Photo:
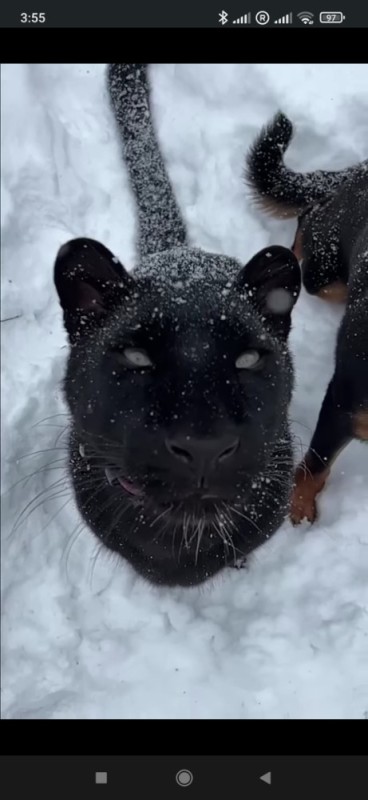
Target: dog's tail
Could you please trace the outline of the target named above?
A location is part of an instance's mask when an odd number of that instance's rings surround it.
[[[293,127],[291,121],[280,111],[259,133],[247,156],[245,177],[247,184],[251,187],[256,203],[266,211],[271,214],[278,217],[286,217],[299,216],[305,208],[313,204],[327,199],[348,177],[361,170],[364,165],[360,164],[340,171],[318,171],[310,173],[298,173],[291,170],[284,165],[283,156],[293,136]]]
[[[158,144],[152,121],[150,106],[150,92],[147,72],[148,64],[110,64],[108,68],[107,81],[112,106],[124,147],[124,155],[138,208],[139,234],[139,248],[141,256],[158,252],[186,244],[186,229],[180,213]]]

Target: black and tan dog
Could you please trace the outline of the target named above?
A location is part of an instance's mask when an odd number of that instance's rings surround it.
[[[352,439],[368,441],[368,161],[338,172],[296,173],[284,166],[283,155],[290,142],[293,132],[292,123],[280,112],[260,133],[249,153],[247,161],[247,181],[254,191],[256,200],[262,208],[278,217],[298,216],[298,226],[293,249],[302,266],[304,286],[309,293],[333,302],[340,301],[346,302],[346,310],[338,333],[335,358],[335,371],[327,389],[311,444],[302,463],[297,467],[291,505],[291,519],[296,524],[304,518],[314,522],[316,515],[316,497],[323,487],[336,457]]]

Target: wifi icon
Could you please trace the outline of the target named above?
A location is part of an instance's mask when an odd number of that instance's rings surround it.
[[[310,12],[306,11],[307,12],[301,12],[297,14],[297,16],[304,25],[310,24],[310,25],[314,24],[314,14]]]

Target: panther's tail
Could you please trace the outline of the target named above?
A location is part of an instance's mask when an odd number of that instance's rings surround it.
[[[146,64],[110,64],[108,70],[108,87],[114,113],[124,146],[124,156],[138,207],[139,229],[139,250],[141,256],[162,251],[185,244],[186,240],[186,229],[180,213],[158,144],[152,122],[149,100],[150,95]]]

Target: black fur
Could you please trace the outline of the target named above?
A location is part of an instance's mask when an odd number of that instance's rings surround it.
[[[291,138],[292,126],[287,118],[279,114],[260,134],[248,157],[248,179],[262,201],[266,196],[268,205],[275,212],[279,207],[281,213],[289,203],[299,216],[299,225],[294,245],[302,264],[303,283],[308,292],[328,299],[333,288],[346,287],[346,310],[338,333],[335,358],[335,371],[326,393],[311,444],[303,463],[297,470],[297,487],[294,493],[292,513],[294,521],[299,522],[304,513],[313,521],[316,513],[311,482],[314,480],[315,493],[320,490],[332,464],[340,451],[353,438],[367,439],[368,433],[368,160],[338,172],[294,173],[283,164],[282,155]],[[303,488],[302,475],[308,488]],[[308,504],[308,491],[313,501]],[[262,153],[265,160],[262,168]]]
[[[353,171],[361,169],[359,164],[356,168],[350,168],[334,172],[328,171],[318,171],[311,173],[295,173],[283,164],[283,156],[292,139],[293,133],[293,127],[291,121],[280,111],[267,125],[263,127],[254,143],[250,149],[247,157],[245,178],[248,184],[253,190],[256,201],[267,208],[268,202],[278,209],[280,216],[290,213],[300,213],[308,206],[317,202],[326,200],[327,196],[335,191]]]
[[[137,202],[139,233],[139,252],[141,257],[185,244],[187,239],[185,226],[168,177],[152,123],[147,70],[148,64],[110,64],[108,71],[108,86],[115,117],[124,147],[124,157],[127,164]]]
[[[354,438],[367,440],[368,436],[368,169],[360,176],[347,181],[323,209],[313,209],[303,221],[303,237],[306,243],[303,249],[306,255],[303,265],[304,284],[309,292],[314,293],[337,281],[347,285],[347,299],[345,312],[338,333],[335,354],[335,370],[325,396],[315,431],[304,462],[310,474],[316,475],[329,470],[341,450]],[[359,421],[362,415],[367,417],[367,427],[365,432]],[[320,244],[321,256],[318,260],[318,240]]]
[[[291,484],[292,456],[287,411],[293,384],[293,371],[287,344],[291,312],[300,290],[300,270],[296,257],[284,247],[269,247],[257,254],[245,267],[229,257],[207,253],[185,245],[186,233],[154,135],[149,109],[148,86],[145,65],[110,65],[107,84],[123,142],[126,161],[138,207],[140,262],[131,275],[104,245],[89,239],[75,239],[60,249],[55,264],[55,280],[71,345],[64,386],[71,417],[70,470],[77,503],[84,520],[104,545],[124,557],[146,579],[156,584],[193,585],[204,581],[227,565],[235,565],[275,532],[285,516]],[[259,351],[259,362],[241,369],[237,360],[245,351],[250,359]]]

